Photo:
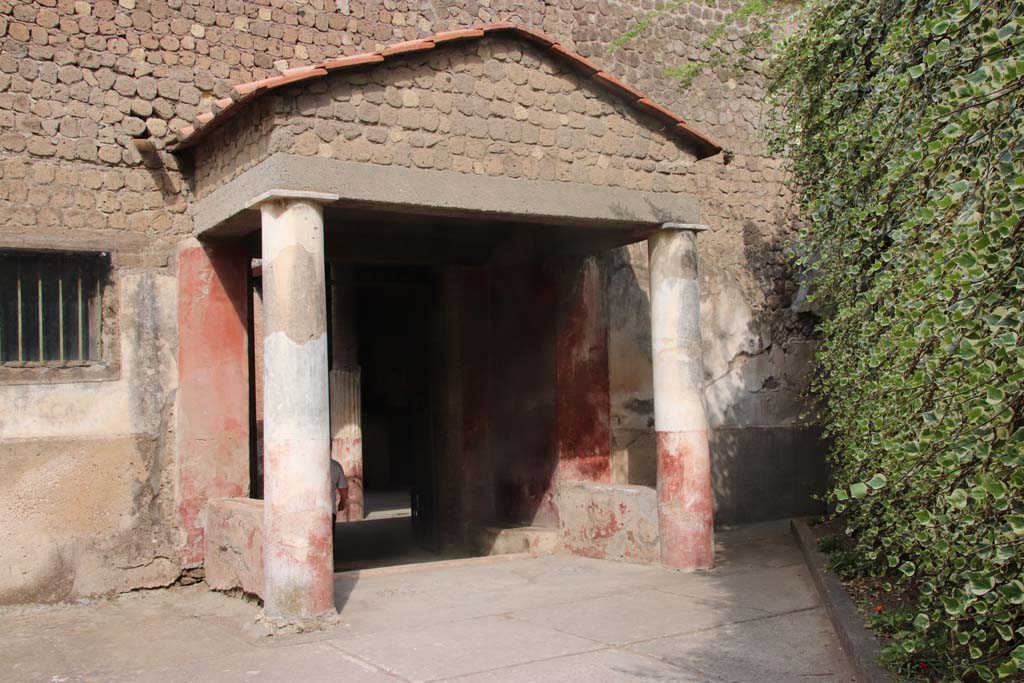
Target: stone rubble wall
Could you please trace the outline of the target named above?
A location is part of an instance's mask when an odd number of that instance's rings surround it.
[[[486,38],[391,60],[364,72],[331,74],[275,92],[216,132],[198,148],[196,163],[196,192],[201,198],[275,152],[384,165],[455,171],[459,173],[567,182],[659,192],[681,192],[687,185],[683,177],[717,161],[694,165],[692,156],[659,130],[661,125],[627,109],[627,105],[524,41],[505,38]]]
[[[817,443],[797,419],[810,340],[802,314],[789,308],[796,286],[781,253],[790,233],[789,202],[779,162],[770,158],[761,140],[764,55],[759,53],[742,73],[704,73],[686,93],[660,74],[665,66],[709,56],[700,45],[736,2],[685,3],[612,55],[607,46],[653,5],[635,0],[0,0],[0,247],[62,246],[114,251],[118,282],[119,332],[124,353],[142,344],[137,363],[124,363],[115,379],[99,382],[0,386],[0,449],[10,456],[3,466],[0,603],[63,600],[167,583],[179,572],[175,547],[183,541],[174,512],[175,457],[172,415],[175,392],[173,301],[177,249],[189,243],[192,227],[187,208],[195,193],[177,160],[163,149],[166,132],[191,121],[235,84],[274,75],[278,70],[476,23],[510,19],[537,27],[677,113],[734,153],[727,166],[719,157],[692,165],[693,173],[674,174],[671,188],[695,194],[711,230],[700,237],[709,410],[718,440],[716,456],[720,508],[739,521],[752,499],[764,500],[780,478],[794,472],[814,484]],[[605,264],[612,299],[611,374],[617,482],[651,483],[654,460],[644,244],[611,253]],[[452,166],[486,172],[515,167],[508,137],[516,122],[514,110],[502,141],[481,137],[461,151],[448,150]],[[361,137],[352,148],[372,162],[383,147]],[[159,151],[142,156],[130,139],[148,133]],[[445,155],[408,143],[411,163],[433,152],[432,165]],[[423,114],[414,133],[433,140],[432,118]],[[742,26],[728,29],[723,48],[736,49]],[[337,124],[340,138],[350,124],[366,135],[357,118]],[[126,422],[125,416],[144,409],[150,417]],[[566,134],[543,126],[544,110],[537,135]],[[757,514],[800,512],[771,508]],[[334,145],[317,135],[316,145]]]

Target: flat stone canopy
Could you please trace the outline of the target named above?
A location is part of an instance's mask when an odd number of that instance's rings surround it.
[[[332,224],[356,225],[360,212],[373,212],[378,218],[417,215],[429,224],[429,217],[446,217],[469,235],[482,230],[496,230],[513,225],[549,226],[548,237],[554,237],[552,230],[573,229],[572,240],[578,246],[609,248],[641,240],[666,222],[699,223],[698,200],[683,193],[650,192],[563,182],[471,175],[447,171],[395,167],[277,153],[194,203],[195,234],[202,238],[241,236],[259,231],[260,211],[251,204],[269,193],[315,193],[332,197],[324,203],[328,231]]]

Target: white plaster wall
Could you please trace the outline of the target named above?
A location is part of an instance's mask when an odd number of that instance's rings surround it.
[[[176,278],[164,269],[140,269],[118,271],[116,282],[121,359],[119,378],[108,381],[0,386],[0,547],[0,604],[60,600],[168,583],[179,574],[173,535],[173,451],[168,447],[176,377]]]

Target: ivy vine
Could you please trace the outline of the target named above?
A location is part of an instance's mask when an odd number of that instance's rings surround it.
[[[917,604],[885,655],[903,675],[950,681],[1024,681],[1024,297],[1024,3],[1020,0],[809,0],[796,32],[779,48],[772,81],[774,147],[789,159],[793,184],[806,221],[800,235],[801,266],[813,274],[813,295],[826,312],[814,389],[821,400],[823,421],[833,441],[834,508],[855,543],[853,569],[862,575],[893,577]]]
[[[688,90],[700,74],[709,70],[729,68],[738,73],[749,67],[749,59],[754,51],[771,45],[776,33],[777,26],[786,22],[785,17],[791,12],[790,0],[737,0],[733,8],[724,12],[722,20],[709,31],[697,46],[697,51],[707,56],[701,60],[684,60],[661,69],[661,76],[675,81],[681,90]],[[654,9],[640,16],[630,28],[612,41],[608,48],[608,53],[613,53],[648,30],[662,17],[691,5],[704,5],[717,8],[721,4],[713,0],[671,0],[657,5]],[[741,31],[738,49],[733,50],[724,48],[723,42],[732,28]]]

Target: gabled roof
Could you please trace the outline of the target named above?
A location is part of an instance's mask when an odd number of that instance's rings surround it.
[[[325,76],[329,73],[345,70],[371,67],[402,55],[430,50],[442,45],[500,35],[529,41],[634,108],[665,124],[664,133],[692,151],[700,159],[715,155],[723,150],[720,146],[687,124],[682,118],[606,72],[589,60],[559,44],[556,40],[537,30],[510,22],[498,22],[438,33],[425,38],[393,44],[378,51],[328,59],[317,64],[287,69],[280,75],[234,86],[229,97],[214,102],[214,111],[198,115],[194,125],[181,128],[177,133],[178,141],[170,150],[177,152],[196,146],[214,130],[231,118],[250,102],[267,92],[287,85]]]

